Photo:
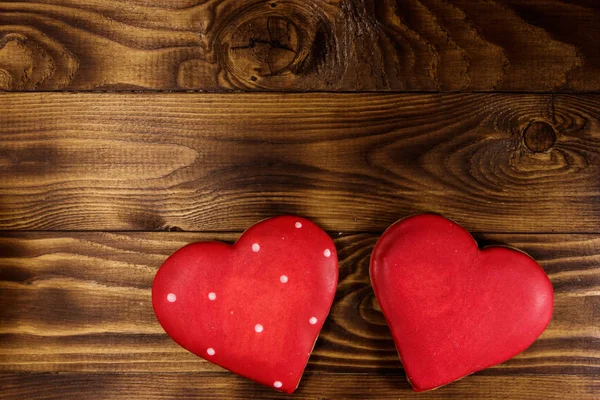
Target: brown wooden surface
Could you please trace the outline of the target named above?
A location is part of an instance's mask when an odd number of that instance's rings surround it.
[[[311,400],[344,399],[397,399],[442,400],[455,399],[468,400],[491,399],[523,399],[556,400],[572,399],[583,400],[597,400],[600,383],[599,377],[577,376],[562,376],[560,380],[553,376],[529,376],[505,377],[473,376],[463,379],[444,389],[418,394],[411,391],[404,377],[397,375],[364,374],[360,375],[306,373],[297,392],[292,396],[283,395],[228,373],[206,373],[203,380],[193,373],[171,374],[165,373],[147,374],[0,374],[0,386],[4,388],[0,393],[2,399],[31,399],[42,400],[72,398],[80,400],[82,392],[89,400],[128,399],[160,400],[165,399],[290,399]]]
[[[52,0],[21,1],[1,0],[0,5],[0,90],[53,90],[132,89],[169,90],[314,90],[493,91],[600,91],[600,4],[595,0],[494,0],[158,0],[96,1]]]
[[[520,356],[420,398],[593,398],[598,386],[600,333],[599,200],[600,100],[598,95],[441,94],[118,94],[33,93],[0,95],[3,111],[0,115],[0,378],[6,383],[0,397],[23,398],[127,397],[127,393],[140,393],[137,398],[201,396],[259,398],[278,396],[197,358],[176,346],[161,330],[152,314],[149,288],[156,269],[171,251],[191,241],[218,238],[232,242],[245,227],[263,218],[288,212],[309,216],[335,236],[342,262],[336,302],[308,366],[308,377],[301,385],[299,398],[395,398],[410,393],[388,331],[370,288],[367,271],[370,252],[380,233],[396,219],[417,211],[439,211],[472,229],[482,244],[504,243],[526,250],[539,260],[552,279],[557,295],[555,317],[541,339]]]
[[[135,230],[242,231],[260,219],[283,213],[299,214],[314,220],[327,230],[339,232],[381,232],[399,218],[420,211],[440,212],[476,232],[565,232],[600,233],[600,95],[432,94],[428,95],[336,94],[75,94],[0,94],[4,112],[0,115],[0,230]]]
[[[201,381],[184,384],[185,390],[233,395],[238,388],[269,394],[184,351],[166,336],[152,314],[150,288],[155,272],[167,255],[181,246],[194,241],[216,239],[232,242],[238,237],[238,233],[220,234],[168,232],[111,233],[88,232],[3,232],[0,238],[0,373],[38,373],[32,376],[0,375],[10,382],[12,376],[22,383],[6,393],[24,396],[48,384],[60,391],[76,390],[79,381],[89,379],[96,384],[114,389],[120,380],[141,379],[133,387],[137,389],[157,374],[170,385],[169,394],[185,379]],[[553,392],[555,385],[572,385],[580,399],[599,383],[591,378],[600,375],[600,235],[560,234],[477,234],[480,245],[504,244],[520,248],[537,258],[551,279],[556,292],[555,311],[551,324],[538,341],[522,354],[500,365],[476,374],[477,379],[465,378],[465,385],[418,396],[424,398],[444,398],[465,389],[475,398],[483,393],[519,394],[527,398]],[[407,391],[408,383],[398,378],[402,373],[400,363],[384,319],[376,303],[368,278],[369,255],[378,237],[374,234],[354,234],[335,239],[340,259],[340,280],[334,306],[309,362],[309,377],[302,385],[301,395],[335,396],[352,394],[358,399],[363,378],[375,385],[372,390],[376,396],[396,396]],[[328,377],[348,386],[323,389]],[[80,375],[38,375],[45,372],[87,373],[83,379]],[[498,386],[510,379],[517,383],[508,392]],[[117,376],[113,372],[128,373],[147,373],[151,375]],[[101,389],[95,396],[103,397]]]
[[[233,242],[245,228],[264,218],[289,213],[308,217],[326,229],[335,240],[341,263],[337,297],[296,395],[296,399],[600,399],[600,37],[600,2],[593,0],[41,0],[0,0],[0,91],[35,93],[0,93],[0,399],[270,399],[287,397],[227,372],[182,350],[161,329],[152,313],[150,287],[157,268],[173,250],[192,241],[217,239]],[[412,393],[368,280],[369,255],[380,234],[395,220],[417,212],[438,212],[466,226],[483,245],[506,244],[523,249],[539,260],[552,282],[557,296],[553,320],[540,339],[518,357],[432,392]],[[313,92],[309,93],[242,93],[238,91]],[[229,93],[188,93],[184,91],[235,92]]]

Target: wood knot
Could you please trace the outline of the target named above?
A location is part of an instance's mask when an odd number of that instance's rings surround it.
[[[533,121],[525,129],[523,133],[523,141],[526,147],[532,152],[537,153],[541,153],[549,151],[554,145],[556,141],[556,133],[553,127],[547,123],[539,121]]]
[[[224,68],[223,81],[227,81],[231,87],[272,90],[284,90],[303,87],[305,80],[314,83],[315,77],[323,66],[330,59],[329,54],[336,46],[333,23],[325,9],[321,7],[308,7],[302,2],[253,2],[239,8],[235,8],[231,13],[223,17],[219,26],[215,31],[214,41],[216,52],[217,64]]]
[[[242,66],[250,75],[244,78],[257,81],[251,78],[257,76],[263,77],[280,73],[293,63],[298,53],[299,31],[295,24],[286,18],[278,16],[269,16],[252,19],[242,24],[233,32],[229,49],[229,60],[238,66]]]
[[[78,68],[78,61],[59,43],[32,28],[15,27],[16,32],[0,32],[0,90],[16,90],[55,89],[65,87],[71,80]],[[62,68],[57,68],[58,64]]]

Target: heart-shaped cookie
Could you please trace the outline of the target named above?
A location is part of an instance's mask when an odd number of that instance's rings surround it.
[[[378,241],[373,251],[370,268],[371,280],[382,311],[387,321],[408,378],[416,392],[430,390],[449,383],[475,372],[505,361],[526,349],[538,338],[550,321],[553,309],[553,289],[547,276],[539,265],[527,254],[504,247],[492,247],[480,250],[471,235],[457,224],[437,215],[423,214],[404,219],[391,226]]]
[[[338,266],[336,249],[330,237],[314,223],[303,218],[284,216],[263,221],[248,229],[233,246],[218,242],[204,242],[187,245],[170,256],[157,272],[152,289],[152,298],[155,314],[166,332],[179,344],[191,352],[230,371],[286,393],[292,393],[298,385],[315,342],[332,305],[338,280]]]

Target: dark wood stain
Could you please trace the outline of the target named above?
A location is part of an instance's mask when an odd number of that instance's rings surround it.
[[[441,0],[292,0],[277,2],[258,0],[227,0],[148,2],[110,0],[87,4],[63,0],[45,0],[34,2],[0,2],[0,90],[225,90],[434,91],[600,91],[600,51],[596,41],[600,34],[600,8],[597,2],[501,0],[491,1]]]

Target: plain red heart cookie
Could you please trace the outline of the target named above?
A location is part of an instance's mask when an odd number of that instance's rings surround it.
[[[430,390],[450,383],[465,376],[505,361],[523,351],[535,341],[548,325],[553,312],[553,288],[547,276],[539,265],[527,254],[504,247],[491,247],[480,250],[471,235],[456,223],[436,215],[424,214],[404,219],[391,226],[378,241],[372,253],[370,271],[372,285],[383,313],[387,321],[408,379],[416,391]]]
[[[170,256],[157,272],[152,289],[152,302],[157,319],[170,337],[187,350],[230,371],[281,391],[291,393],[297,388],[313,347],[333,302],[338,278],[338,265],[336,249],[330,237],[314,223],[303,218],[283,216],[263,221],[248,229],[233,246],[218,242],[203,242],[187,245]]]

